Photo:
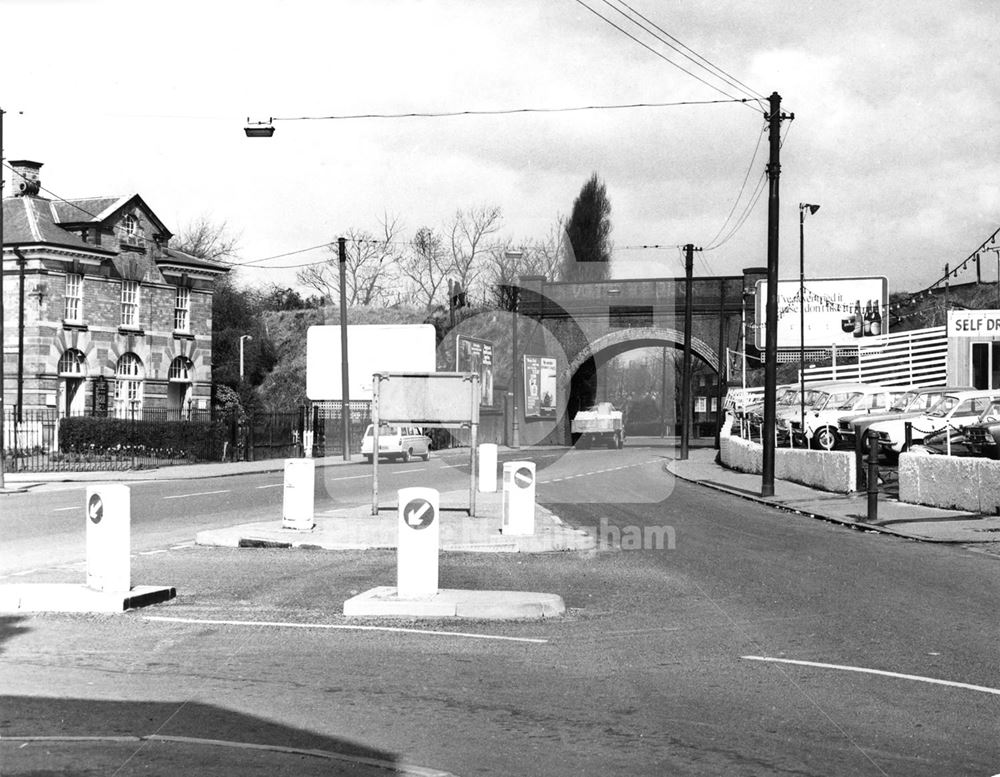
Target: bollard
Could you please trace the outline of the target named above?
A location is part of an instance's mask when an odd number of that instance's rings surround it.
[[[398,490],[398,516],[397,525],[398,533],[397,556],[397,597],[402,598],[425,597],[437,594],[439,581],[439,547],[440,531],[439,508],[439,491],[424,487],[412,487]]]
[[[905,436],[904,441],[904,451],[909,451],[912,446],[912,424],[909,420],[904,423],[904,432]]]
[[[483,493],[494,493],[497,489],[497,475],[496,471],[498,455],[498,445],[490,443],[484,443],[479,446],[478,479],[478,492]]]
[[[863,459],[864,457],[864,447],[868,430],[862,432],[856,429],[855,438],[855,466],[857,490],[861,490],[862,485],[865,481],[865,472]]]
[[[130,487],[118,484],[88,486],[86,493],[86,583],[88,588],[101,592],[127,592],[131,590],[130,569]]]
[[[314,524],[315,463],[313,459],[285,459],[282,519],[282,528],[304,531],[312,530]]]
[[[867,520],[871,523],[876,522],[878,518],[878,450],[878,437],[877,433],[869,429],[867,433],[868,439],[868,453],[869,457],[868,468],[867,499]]]
[[[535,462],[521,461],[504,463],[503,469],[502,533],[506,535],[533,535],[535,528]]]

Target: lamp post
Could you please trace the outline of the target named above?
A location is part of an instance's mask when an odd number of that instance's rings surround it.
[[[244,342],[247,340],[251,340],[254,338],[250,335],[241,335],[239,338],[239,376],[241,384],[244,379]]]
[[[0,489],[5,489],[5,444],[6,440],[4,424],[5,416],[4,356],[3,352],[4,340],[4,304],[3,273],[2,269],[3,261],[3,186],[4,185],[2,171],[0,171]],[[0,167],[3,163],[3,119],[4,111],[0,108]]]
[[[804,223],[806,211],[812,215],[816,213],[820,206],[815,204],[799,203],[800,217],[800,287],[799,291],[800,303],[800,389],[799,393],[800,401],[800,429],[805,437],[805,404],[804,387],[805,381],[804,377],[805,363],[804,338],[805,307],[804,284]],[[806,446],[809,447],[809,442],[806,438]]]
[[[519,286],[516,282],[512,286],[513,295],[512,304],[512,419],[510,447],[514,449],[520,449],[520,426],[519,422],[520,406],[518,398],[519,383],[521,379],[520,374],[518,352],[518,330]],[[523,257],[523,251],[504,251],[505,260],[517,261]]]

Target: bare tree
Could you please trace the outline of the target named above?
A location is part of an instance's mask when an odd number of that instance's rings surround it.
[[[429,227],[422,227],[415,234],[408,251],[399,263],[399,269],[401,276],[408,280],[413,289],[416,300],[430,309],[434,306],[440,290],[445,281],[450,262],[442,237]]]
[[[183,252],[199,258],[220,261],[232,261],[239,250],[239,236],[231,233],[226,221],[213,222],[206,216],[202,215],[185,225],[172,240],[172,247]]]
[[[549,281],[554,280],[561,264],[563,251],[568,243],[565,236],[564,217],[558,215],[546,239],[517,243],[508,237],[491,245],[486,253],[483,272],[484,281],[487,286],[487,298],[500,309],[512,311],[514,303],[514,288],[522,275],[540,275]]]
[[[463,290],[468,291],[476,282],[483,271],[483,259],[488,238],[500,229],[502,219],[501,208],[494,206],[484,206],[463,211],[458,209],[447,229],[450,242],[451,258],[451,265],[449,269]]]
[[[380,221],[378,236],[367,230],[349,229],[345,235],[346,243],[345,272],[348,304],[370,305],[384,301],[387,288],[391,282],[393,269],[398,262],[400,254],[396,241],[401,228],[398,218],[385,215]],[[326,262],[302,268],[295,276],[300,284],[316,290],[321,296],[334,300],[339,298],[339,246],[332,242],[329,247],[332,257]]]

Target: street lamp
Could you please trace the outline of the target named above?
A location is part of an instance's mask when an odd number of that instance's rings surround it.
[[[243,335],[239,337],[239,372],[240,382],[242,383],[244,379],[244,342],[247,340],[251,340],[254,338],[250,335]]]
[[[519,416],[520,410],[518,398],[518,393],[520,378],[520,374],[518,354],[518,329],[519,285],[515,282],[512,286],[513,295],[512,302],[512,420],[510,447],[514,449],[520,448],[520,431]],[[504,251],[504,259],[516,262],[524,256],[522,251],[508,251]]]
[[[805,438],[805,400],[804,389],[805,379],[804,375],[805,365],[804,336],[805,309],[804,282],[804,223],[806,210],[813,216],[821,206],[815,204],[799,203],[800,215],[800,287],[799,291],[800,301],[800,403],[800,428]],[[809,442],[807,437],[805,446],[809,447]]]
[[[346,278],[346,240],[341,237],[338,241],[339,277],[340,295],[341,365],[342,390],[341,405],[341,416],[343,460],[350,461],[350,440],[349,383]],[[273,117],[265,121],[251,122],[248,117],[244,131],[247,138],[270,138],[274,135]]]

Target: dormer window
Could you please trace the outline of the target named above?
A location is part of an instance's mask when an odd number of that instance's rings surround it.
[[[122,223],[122,230],[126,238],[133,238],[137,236],[138,232],[138,221],[134,215],[129,214],[124,217]]]

